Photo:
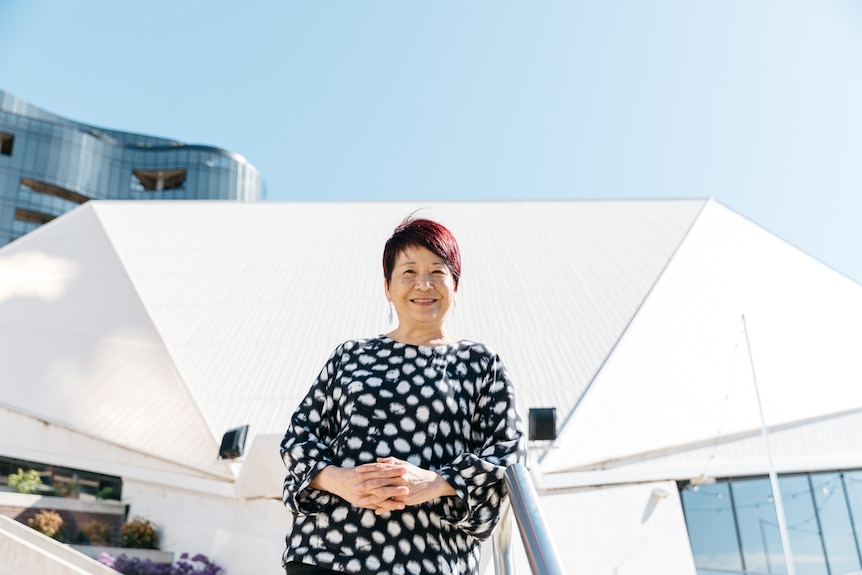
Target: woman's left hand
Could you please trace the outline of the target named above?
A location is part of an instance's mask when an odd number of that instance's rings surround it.
[[[408,490],[406,494],[393,497],[390,499],[408,506],[417,505],[444,496],[456,495],[455,489],[437,472],[421,468],[406,461],[391,457],[377,459],[377,464],[389,465],[406,470],[399,478],[399,484],[407,486]],[[377,515],[387,511],[385,504],[376,510]]]

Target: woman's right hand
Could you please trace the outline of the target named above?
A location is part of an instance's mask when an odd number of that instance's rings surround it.
[[[379,463],[370,463],[351,468],[328,465],[316,475],[310,484],[312,488],[333,493],[357,507],[374,510],[378,514],[388,511],[405,509],[405,503],[394,498],[406,496],[409,492],[407,480],[403,477],[408,471],[403,467]]]

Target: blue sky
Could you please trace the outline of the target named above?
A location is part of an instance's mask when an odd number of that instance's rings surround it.
[[[712,197],[858,282],[862,282],[862,225],[862,4],[854,0],[775,0],[437,1],[328,2],[191,0],[0,0],[0,88],[44,109],[84,123],[222,147],[244,155],[264,173],[270,200],[595,199]]]

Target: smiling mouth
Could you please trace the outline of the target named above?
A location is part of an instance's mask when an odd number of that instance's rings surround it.
[[[421,304],[426,304],[435,303],[436,301],[435,299],[423,298],[417,298],[409,300],[412,301],[410,302]]]

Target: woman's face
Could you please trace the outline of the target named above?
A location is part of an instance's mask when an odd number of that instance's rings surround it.
[[[440,257],[422,246],[409,246],[397,255],[390,280],[385,287],[387,298],[393,303],[399,319],[399,325],[407,328],[424,326],[433,327],[442,325],[448,312],[454,301],[457,286],[449,268]]]

